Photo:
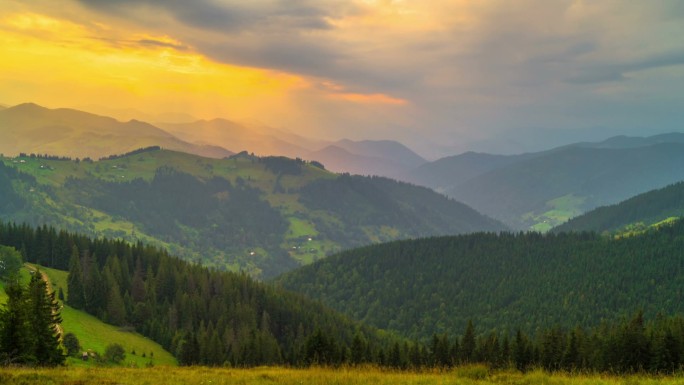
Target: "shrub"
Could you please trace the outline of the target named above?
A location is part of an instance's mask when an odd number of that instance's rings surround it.
[[[65,334],[63,340],[63,344],[67,351],[67,355],[74,357],[78,356],[81,351],[80,343],[77,337],[72,333],[70,332]]]
[[[117,343],[113,343],[108,345],[105,350],[104,357],[106,361],[117,364],[121,363],[125,357],[125,350],[122,345]]]

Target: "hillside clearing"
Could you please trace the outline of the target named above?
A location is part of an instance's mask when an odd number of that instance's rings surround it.
[[[84,350],[90,350],[102,354],[109,343],[120,343],[126,350],[126,357],[124,364],[142,367],[148,365],[177,365],[177,360],[157,343],[138,334],[103,322],[91,315],[64,304],[61,313],[63,319],[62,326],[65,333],[73,333],[78,339]],[[67,289],[66,285],[68,272],[32,265],[22,270],[22,277],[28,280],[30,269],[37,267],[48,276],[52,289],[58,292],[60,287],[67,296]],[[90,362],[86,363],[79,359],[69,358],[67,364],[79,366],[94,366],[95,364]],[[4,304],[7,298],[2,283],[0,283],[0,304]],[[0,384],[5,384],[1,380]]]

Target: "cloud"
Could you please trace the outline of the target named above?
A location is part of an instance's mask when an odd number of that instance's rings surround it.
[[[146,38],[144,39],[140,39],[134,42],[143,46],[170,48],[180,51],[184,51],[189,50],[187,46],[182,44],[166,41],[150,38]]]
[[[100,10],[131,16],[136,12],[147,9],[156,12],[161,11],[166,12],[181,23],[201,29],[208,29],[226,33],[239,32],[256,28],[265,30],[290,29],[300,29],[305,30],[326,29],[330,27],[328,19],[336,16],[339,11],[348,8],[343,1],[333,1],[322,2],[305,0],[243,1],[222,1],[200,0],[193,1],[179,0],[79,0],[82,4]]]
[[[626,63],[614,63],[599,65],[584,69],[577,75],[567,79],[568,83],[581,84],[588,84],[628,80],[628,74],[643,71],[667,67],[684,65],[684,50],[675,52],[660,53],[642,58]]]
[[[569,0],[522,0],[511,2],[492,0],[251,0],[75,0],[89,14],[68,16],[104,22],[114,28],[129,28],[147,32],[143,37],[117,33],[110,39],[127,48],[131,45],[196,53],[220,63],[265,69],[304,78],[313,90],[297,94],[293,106],[306,114],[310,105],[320,110],[310,113],[322,126],[328,118],[331,126],[356,126],[360,132],[382,125],[376,119],[399,115],[406,120],[393,119],[386,125],[405,138],[434,136],[439,143],[485,140],[513,130],[529,136],[531,131],[595,127],[649,127],[651,117],[634,111],[660,111],[656,105],[671,106],[684,103],[682,65],[684,61],[684,7],[680,0],[644,2]],[[338,84],[343,91],[315,87],[324,82]],[[660,127],[676,127],[675,119],[662,119]],[[348,115],[341,114],[343,101],[354,105]],[[52,1],[35,1],[58,12]],[[394,114],[401,107],[410,113]],[[105,30],[99,38],[108,38]]]

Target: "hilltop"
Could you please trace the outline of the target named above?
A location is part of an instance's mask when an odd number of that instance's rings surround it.
[[[503,230],[504,226],[464,205],[424,188],[383,178],[333,174],[319,164],[281,157],[258,157],[242,153],[227,159],[211,159],[173,151],[151,148],[99,161],[85,161],[29,156],[2,159],[0,166],[0,195],[4,198],[0,207],[2,218],[40,225],[50,224],[96,236],[120,237],[132,242],[143,241],[157,245],[185,258],[223,269],[247,271],[256,276],[269,277],[341,250],[366,244],[412,237]]]
[[[26,103],[0,110],[0,135],[3,139],[0,143],[0,154],[15,156],[21,152],[26,153],[47,154],[65,156],[75,158],[98,158],[120,153],[125,153],[142,147],[155,146],[207,156],[219,158],[232,155],[232,152],[220,147],[211,145],[198,145],[186,142],[148,123],[135,120],[124,122],[108,117],[67,108],[49,109],[33,103]]]

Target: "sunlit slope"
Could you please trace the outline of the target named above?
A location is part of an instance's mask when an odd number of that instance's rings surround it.
[[[221,158],[233,153],[217,146],[202,146],[186,142],[150,124],[135,120],[121,122],[109,117],[101,116],[71,109],[50,109],[31,103],[27,103],[5,109],[0,111],[0,135],[3,139],[0,143],[0,153],[16,156],[21,152],[76,157],[90,157],[95,159],[113,154],[128,152],[138,148],[157,145],[172,149]]]
[[[114,343],[120,343],[126,351],[125,364],[132,364],[142,367],[148,365],[177,365],[176,359],[168,352],[155,342],[136,333],[122,329],[118,327],[104,323],[95,317],[82,311],[74,309],[60,301],[63,306],[61,312],[63,333],[73,333],[78,339],[83,349],[103,354],[107,345]],[[43,267],[37,267],[48,275],[52,290],[58,293],[60,289],[67,296],[67,272]],[[96,365],[91,362],[86,363],[75,358],[69,358],[69,365]],[[0,303],[5,303],[7,298],[4,289],[0,289]],[[21,274],[28,276],[29,269],[23,268]],[[32,266],[31,271],[37,266]]]
[[[4,158],[0,170],[0,194],[5,202],[0,208],[2,218],[38,225],[49,224],[95,236],[121,237],[130,241],[142,241],[165,247],[174,254],[209,265],[232,270],[245,270],[255,275],[269,277],[350,247],[405,238],[501,230],[504,226],[462,204],[424,188],[383,178],[340,175],[322,169],[317,164],[281,157],[260,158],[244,153],[225,159],[210,159],[184,153],[153,148],[101,161],[75,161],[28,157]]]
[[[580,231],[615,232],[643,230],[647,227],[670,219],[684,216],[684,182],[679,182],[666,187],[638,195],[614,205],[600,207],[575,218],[557,227],[553,231]]]

